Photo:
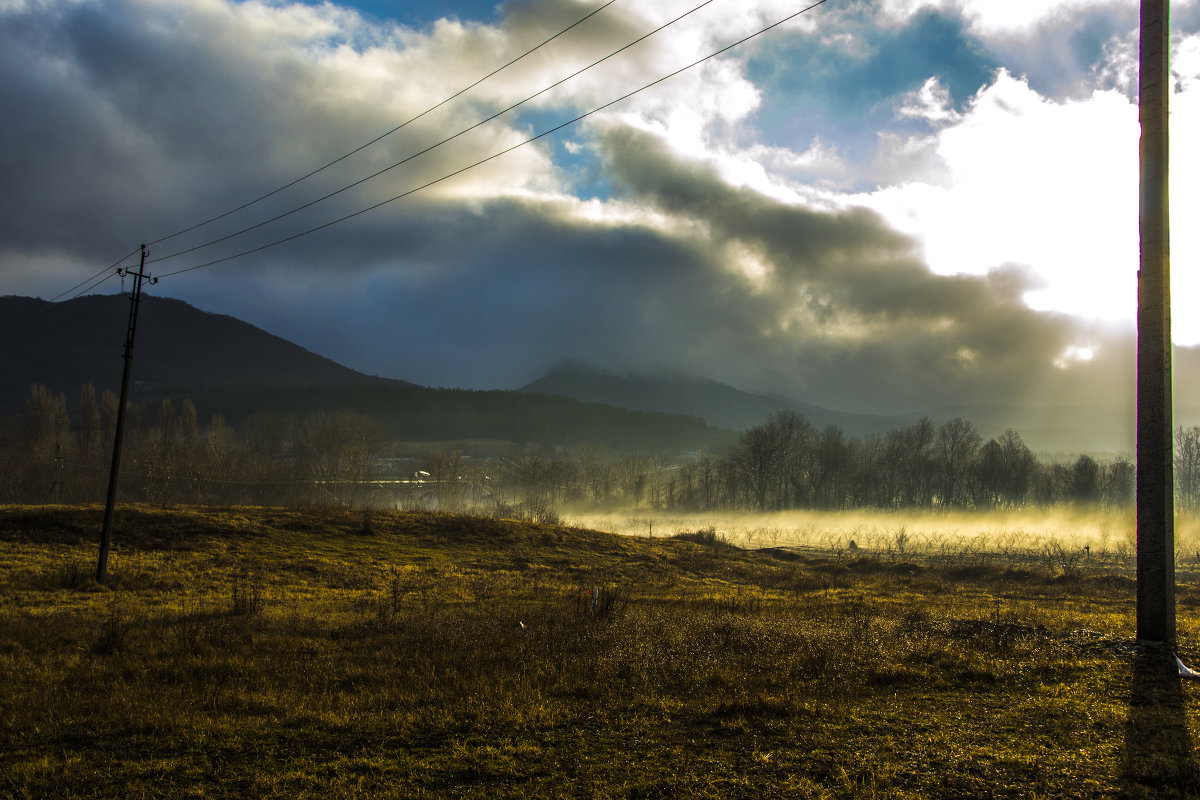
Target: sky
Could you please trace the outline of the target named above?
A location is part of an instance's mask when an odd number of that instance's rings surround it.
[[[829,0],[718,56],[636,91],[806,8],[793,0],[540,0],[334,3],[213,0],[0,0],[0,293],[55,298],[124,288],[109,265],[148,242],[154,293],[245,320],[360,371],[435,386],[516,388],[570,359],[618,372],[690,374],[844,410],[894,414],[959,405],[1131,405],[1138,235],[1137,1],[1115,0]],[[1200,0],[1177,0],[1172,7],[1171,236],[1177,396],[1200,407],[1200,316],[1189,313],[1200,298],[1200,160],[1192,143],[1200,140]],[[592,16],[495,75],[479,80],[595,11]],[[393,130],[379,141],[294,184],[295,180]],[[667,25],[586,71],[578,71]]]

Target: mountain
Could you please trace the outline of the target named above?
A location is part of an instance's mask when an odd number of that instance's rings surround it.
[[[547,375],[522,387],[520,391],[557,395],[638,410],[695,415],[718,427],[739,431],[762,424],[774,412],[788,410],[800,414],[818,429],[833,424],[854,437],[882,433],[909,425],[924,415],[939,423],[959,416],[972,422],[984,440],[999,436],[1008,428],[1018,431],[1030,447],[1051,459],[1081,452],[1131,454],[1134,448],[1133,401],[1085,407],[977,405],[921,409],[893,416],[859,414],[828,409],[780,396],[746,392],[712,380],[668,374],[650,375],[617,375],[571,360],[550,371]],[[1200,424],[1200,413],[1193,407],[1176,407],[1176,425]]]
[[[1131,397],[1127,405],[1059,406],[1027,406],[971,405],[935,408],[926,412],[931,418],[941,420],[960,417],[970,420],[985,439],[995,437],[1010,428],[1018,431],[1029,446],[1047,460],[1064,460],[1085,452],[1096,454],[1132,454],[1135,448],[1135,410]],[[1176,424],[1184,424],[1195,415],[1177,409]]]
[[[259,413],[285,415],[350,410],[372,417],[395,439],[412,442],[476,439],[534,442],[553,445],[593,443],[628,451],[708,450],[729,444],[733,434],[708,427],[700,418],[677,413],[651,413],[565,398],[508,391],[475,391],[425,388],[405,381],[373,377],[353,370],[232,317],[205,312],[179,300],[147,296],[141,301],[134,353],[131,401],[152,407],[164,398],[193,400],[202,421],[217,413],[236,425]],[[23,416],[31,384],[40,383],[67,396],[68,410],[75,411],[79,387],[90,382],[98,392],[119,393],[129,309],[127,296],[88,296],[59,304],[26,297],[0,297],[0,313],[9,333],[0,349],[0,414]]]
[[[218,394],[252,387],[406,385],[413,384],[364,375],[230,316],[207,313],[177,299],[145,296],[139,307],[132,374],[139,400]],[[125,295],[93,295],[59,303],[14,296],[0,297],[0,316],[10,330],[0,354],[0,409],[12,414],[22,411],[31,384],[37,382],[73,397],[80,386],[91,382],[99,393],[107,389],[119,394],[123,368],[124,342],[128,325],[129,303]]]
[[[819,429],[832,424],[855,436],[882,434],[927,415],[937,423],[960,415],[974,423],[985,440],[1013,427],[1031,447],[1043,454],[1130,452],[1133,448],[1132,396],[1089,408],[1053,407],[968,406],[922,409],[896,416],[858,414],[819,407],[782,396],[751,393],[712,380],[678,375],[618,375],[575,362],[565,363],[516,392],[477,392],[427,389],[408,382],[365,375],[234,318],[205,312],[178,300],[147,295],[141,302],[133,367],[133,401],[152,406],[164,398],[193,399],[204,420],[218,412],[234,423],[260,412],[289,413],[351,409],[376,417],[393,436],[409,441],[485,438],[561,443],[592,441],[623,449],[712,449],[730,441],[732,432],[760,425],[775,411],[795,411]],[[81,385],[91,382],[98,391],[119,392],[129,307],[127,295],[85,297],[58,303],[23,297],[0,297],[4,344],[0,346],[0,414],[21,416],[33,382],[66,394],[72,411]],[[1177,377],[1194,381],[1196,348],[1176,354]],[[1200,423],[1200,411],[1193,402],[1176,405],[1175,424],[1187,427]],[[1193,398],[1195,391],[1177,393],[1178,398]]]
[[[484,391],[384,385],[370,386],[280,387],[195,399],[201,420],[217,411],[235,425],[261,412],[304,415],[327,411],[353,411],[374,419],[392,439],[405,442],[496,441],[542,444],[548,446],[593,444],[624,452],[656,452],[719,451],[734,441],[734,433],[710,427],[696,416],[638,411],[558,396],[495,390]]]
[[[574,361],[567,361],[550,371],[547,375],[522,387],[520,391],[564,396],[588,402],[597,402],[635,410],[685,414],[701,417],[713,426],[734,430],[743,430],[760,425],[774,412],[790,410],[801,415],[817,428],[834,425],[855,436],[880,433],[909,424],[920,416],[887,416],[851,413],[823,408],[778,395],[755,394],[709,379],[669,374],[651,375],[617,375]]]

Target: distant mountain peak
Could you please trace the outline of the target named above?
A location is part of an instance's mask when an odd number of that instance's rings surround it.
[[[545,376],[522,387],[519,391],[564,396],[588,402],[604,403],[634,410],[684,414],[701,417],[711,425],[734,430],[742,430],[762,424],[773,412],[792,411],[800,414],[816,427],[834,424],[853,434],[884,432],[905,423],[907,419],[848,413],[814,406],[787,397],[748,392],[709,378],[664,370],[650,374],[626,373],[622,375],[569,358],[551,369]]]

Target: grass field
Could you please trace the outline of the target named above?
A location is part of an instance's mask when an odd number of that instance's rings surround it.
[[[816,554],[835,555],[855,542],[860,554],[884,558],[907,557],[926,559],[943,556],[948,560],[985,558],[1011,566],[1033,564],[1044,560],[1048,549],[1079,552],[1106,562],[1105,568],[1133,573],[1135,546],[1134,508],[1091,508],[1027,508],[1008,511],[887,511],[866,509],[842,511],[789,510],[769,512],[697,512],[687,513],[630,511],[564,513],[565,523],[637,536],[668,535],[679,530],[698,530],[712,527],[730,542],[748,549],[785,546]],[[1200,517],[1177,514],[1175,533],[1180,568],[1190,572],[1200,568]]]
[[[1196,747],[1198,686],[1176,678],[1173,662],[1132,654],[1134,584],[1124,572],[1097,561],[1016,565],[969,550],[950,560],[899,552],[742,550],[702,530],[685,539],[623,537],[575,528],[441,514],[281,509],[119,509],[108,585],[94,584],[100,509],[0,507],[0,797],[53,797],[968,798],[1200,797]],[[1200,588],[1184,573],[1178,591],[1181,652],[1195,657]]]

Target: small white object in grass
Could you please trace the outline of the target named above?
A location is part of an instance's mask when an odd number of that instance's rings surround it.
[[[1178,668],[1178,672],[1180,677],[1192,679],[1200,678],[1200,673],[1194,671],[1188,667],[1176,656],[1175,658]]]

